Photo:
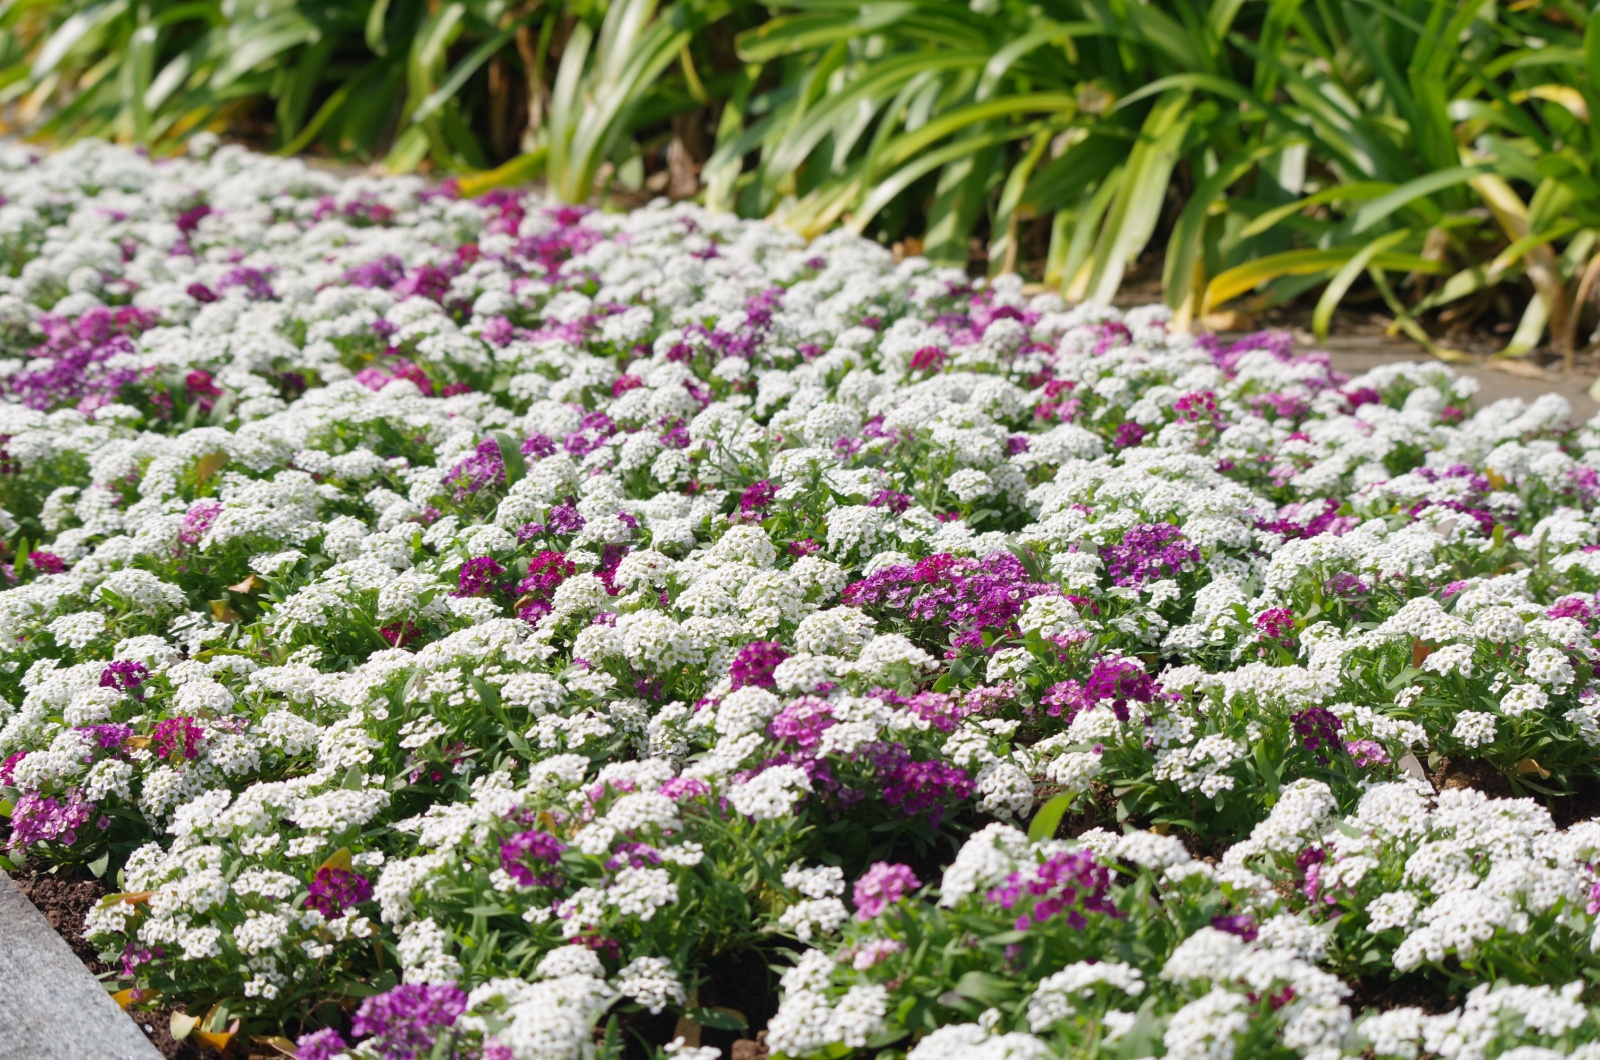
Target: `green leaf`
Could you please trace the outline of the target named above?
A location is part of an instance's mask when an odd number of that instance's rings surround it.
[[[1253,746],[1253,756],[1257,767],[1267,784],[1267,788],[1274,797],[1281,793],[1281,783],[1278,769],[1272,761],[1265,741],[1258,741]]]
[[[223,426],[228,422],[235,403],[235,394],[231,391],[225,391],[215,402],[208,418],[208,422],[214,426]]]
[[[747,63],[762,63],[843,40],[855,40],[866,34],[892,25],[916,10],[917,5],[903,0],[878,0],[862,4],[854,17],[841,18],[837,13],[811,13],[776,17],[755,28],[739,34],[735,41],[738,57]]]
[[[990,1006],[998,1006],[1015,998],[1018,992],[1018,986],[1012,981],[992,973],[974,970],[964,974],[952,987],[954,993]]]
[[[876,1049],[882,1049],[904,1039],[910,1035],[910,1030],[902,1026],[891,1025],[871,1035],[867,1040],[866,1046],[869,1050]]]
[[[1281,206],[1269,210],[1257,216],[1240,230],[1239,238],[1246,239],[1269,231],[1285,219],[1314,206],[1338,202],[1350,202],[1371,200],[1386,194],[1394,189],[1394,185],[1386,182],[1354,182],[1338,184]]]
[[[247,73],[299,45],[315,40],[319,32],[314,24],[292,11],[284,15],[252,27],[251,32],[228,53],[224,61],[208,81],[213,90],[223,89]]]
[[[1109,304],[1120,286],[1127,266],[1142,252],[1154,231],[1180,149],[1192,119],[1187,91],[1176,91],[1159,101],[1143,124],[1139,141],[1130,152],[1119,190],[1096,242],[1086,298],[1098,304]]]
[[[1370,241],[1340,267],[1326,287],[1315,308],[1313,315],[1313,331],[1319,340],[1326,341],[1332,313],[1351,285],[1377,255],[1402,242],[1411,235],[1410,229],[1400,229]]]
[[[1037,842],[1052,838],[1063,817],[1077,797],[1072,794],[1063,793],[1054,796],[1045,802],[1035,815],[1028,828],[1028,837],[1030,841]]]
[[[988,945],[1001,946],[1009,945],[1023,941],[1029,936],[1026,931],[1013,929],[989,935],[983,939],[984,943]]]
[[[469,682],[478,695],[482,703],[491,710],[499,706],[501,701],[500,690],[477,676],[469,677]]]
[[[479,44],[471,53],[460,61],[441,85],[420,102],[410,117],[413,122],[425,121],[459,92],[468,79],[491,57],[510,41],[519,28],[532,19],[528,16],[511,24],[492,37]]]
[[[1219,305],[1264,283],[1285,276],[1304,276],[1334,271],[1358,252],[1358,248],[1346,246],[1330,249],[1314,249],[1290,251],[1261,258],[1219,273],[1208,283],[1203,305],[1207,309]],[[1375,255],[1370,263],[1391,271],[1414,271],[1432,274],[1444,271],[1443,264],[1412,254],[1384,251]]]
[[[733,1010],[725,1008],[700,1007],[684,1009],[684,1016],[691,1021],[703,1027],[715,1030],[734,1031],[747,1030],[749,1025],[745,1018]]]
[[[110,853],[108,851],[87,865],[88,870],[97,878],[102,877],[106,871],[109,865]]]
[[[496,431],[491,435],[496,443],[503,461],[507,488],[525,476],[526,464],[520,447],[506,432]]]
[[[425,128],[418,126],[410,126],[399,136],[384,161],[385,168],[393,173],[405,173],[415,169],[427,155],[430,146]]]
[[[1149,1056],[1158,1051],[1162,1043],[1163,1020],[1156,1015],[1155,1008],[1158,1000],[1154,997],[1148,997],[1140,1007],[1133,1025],[1116,1043],[1109,1055],[1125,1060],[1129,1058]]]
[[[385,31],[385,23],[390,5],[390,0],[375,0],[367,15],[364,26],[364,38],[371,51],[380,56],[388,55]]]
[[[37,80],[52,72],[75,47],[95,30],[121,16],[128,8],[128,0],[113,0],[107,3],[96,4],[70,15],[47,39],[34,58],[31,70],[32,79]]]
[[[1466,183],[1491,171],[1487,166],[1460,166],[1429,173],[1409,181],[1358,209],[1352,219],[1351,234],[1360,234],[1398,210],[1440,190]],[[1437,207],[1430,210],[1430,221],[1438,217]]]
[[[1006,548],[1022,565],[1032,581],[1039,582],[1046,582],[1050,580],[1048,571],[1042,562],[1039,556],[1023,545],[1012,543],[1007,543]]]
[[[1281,152],[1287,144],[1274,142],[1257,147],[1242,157],[1225,164],[1207,178],[1196,188],[1173,230],[1168,245],[1163,272],[1163,285],[1168,305],[1175,309],[1191,296],[1200,294],[1192,289],[1196,266],[1201,258],[1207,221],[1213,203],[1235,183],[1264,159]]]

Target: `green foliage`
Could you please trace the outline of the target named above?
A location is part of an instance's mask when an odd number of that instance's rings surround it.
[[[1384,303],[1399,329],[1441,353],[1421,323],[1496,318],[1523,304],[1505,353],[1525,353],[1543,341],[1571,353],[1600,269],[1600,187],[1591,114],[1600,104],[1600,31],[1582,5],[1564,0],[1463,5],[1443,0],[1361,0],[1345,4],[1244,0],[868,0],[575,0],[558,6],[523,0],[11,0],[0,5],[0,98],[27,127],[52,138],[95,134],[171,150],[197,129],[232,126],[266,135],[285,153],[311,149],[407,171],[429,160],[475,191],[544,175],[553,199],[578,203],[613,188],[701,196],[710,206],[773,218],[809,236],[839,225],[918,248],[937,262],[965,265],[978,245],[992,274],[1028,266],[1074,299],[1108,302],[1139,258],[1161,252],[1163,294],[1183,325],[1240,296],[1271,305],[1319,291],[1312,326],[1325,335],[1336,307],[1354,295]]]

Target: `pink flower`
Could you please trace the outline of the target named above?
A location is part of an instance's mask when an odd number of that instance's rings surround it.
[[[876,862],[856,882],[853,894],[858,920],[867,921],[881,914],[886,907],[897,902],[909,892],[920,886],[920,882],[908,866],[896,863]]]

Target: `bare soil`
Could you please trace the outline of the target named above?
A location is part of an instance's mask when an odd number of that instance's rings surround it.
[[[103,882],[91,876],[65,876],[42,871],[38,865],[30,864],[13,876],[13,880],[61,937],[90,973],[101,979],[108,977],[115,969],[100,959],[98,952],[83,936],[86,915],[109,890]],[[129,1016],[168,1060],[199,1060],[204,1054],[192,1043],[173,1039],[170,1028],[171,1007],[128,1012]]]

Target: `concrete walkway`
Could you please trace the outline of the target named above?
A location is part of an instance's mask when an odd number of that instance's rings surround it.
[[[1546,393],[1555,392],[1567,398],[1577,421],[1586,421],[1600,411],[1600,405],[1587,393],[1596,378],[1583,374],[1565,375],[1557,365],[1554,370],[1542,369],[1528,360],[1486,361],[1473,364],[1448,364],[1458,374],[1472,376],[1480,382],[1480,389],[1475,401],[1480,408],[1502,398],[1515,397],[1530,402]],[[1370,343],[1332,340],[1328,342],[1304,347],[1329,351],[1334,369],[1354,376],[1383,364],[1410,361],[1440,363],[1423,351],[1405,348],[1397,343]]]
[[[0,1060],[161,1060],[161,1055],[102,987],[6,874],[0,873],[0,1020]]]

